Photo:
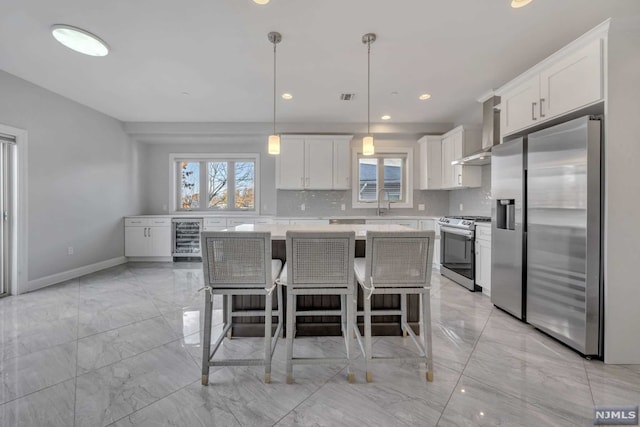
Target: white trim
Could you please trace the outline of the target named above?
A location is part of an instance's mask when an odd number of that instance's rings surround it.
[[[258,216],[260,213],[260,183],[261,179],[260,172],[260,161],[261,157],[259,153],[169,153],[170,182],[169,185],[170,215],[190,214],[215,215],[227,216],[232,215],[245,215]],[[218,211],[208,210],[199,210],[183,211],[177,209],[177,195],[176,191],[178,183],[178,178],[177,170],[175,166],[177,160],[192,160],[204,159],[223,159],[227,160],[242,159],[250,159],[255,160],[255,169],[254,173],[255,181],[255,198],[254,202],[255,210],[246,211],[238,210],[222,210]]]
[[[414,161],[413,157],[414,153],[414,147],[383,147],[375,146],[376,154],[399,154],[406,157],[405,169],[403,178],[405,183],[406,201],[401,203],[391,203],[389,206],[390,209],[408,208],[413,208],[413,201],[414,179],[413,171]],[[378,202],[360,202],[358,195],[359,178],[358,164],[358,155],[362,154],[362,147],[352,147],[352,208],[376,209],[378,205]]]
[[[11,214],[13,215],[12,228],[12,255],[11,266],[12,272],[8,292],[14,295],[24,292],[23,289],[26,285],[28,280],[28,226],[27,222],[28,216],[28,164],[27,160],[28,150],[28,135],[26,130],[12,127],[6,125],[0,124],[0,132],[6,134],[16,137],[15,163],[15,167],[13,171],[13,206],[11,206]]]
[[[33,280],[28,282],[24,289],[21,289],[21,293],[28,292],[76,278],[102,270],[108,268],[127,263],[128,259],[123,256],[121,256],[96,263],[58,273],[48,276]]]

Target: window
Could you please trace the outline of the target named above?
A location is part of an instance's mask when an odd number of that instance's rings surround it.
[[[411,152],[407,149],[397,149],[401,152],[379,152],[373,156],[364,156],[358,152],[354,157],[357,161],[354,172],[358,174],[354,184],[353,207],[364,208],[371,207],[371,204],[376,204],[380,201],[393,207],[412,207],[412,189],[410,176]]]
[[[172,192],[176,199],[176,211],[184,210],[213,211],[247,211],[256,212],[259,205],[257,199],[257,182],[258,160],[257,155],[250,156],[244,155],[225,156],[215,155],[181,155],[171,154],[171,163],[176,175],[176,188]]]

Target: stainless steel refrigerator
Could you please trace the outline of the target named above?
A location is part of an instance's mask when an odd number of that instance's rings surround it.
[[[602,187],[601,158],[601,122],[586,116],[536,132],[494,148],[492,163],[492,185],[494,189],[494,234],[492,241],[492,300],[496,306],[502,308],[586,355],[602,356],[602,309],[601,240]],[[519,251],[522,262],[518,266]]]

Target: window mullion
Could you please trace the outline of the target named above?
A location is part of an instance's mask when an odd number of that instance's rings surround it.
[[[209,207],[209,178],[208,163],[207,160],[199,162],[200,172],[200,206],[199,210],[207,210]]]
[[[227,198],[228,202],[227,207],[228,210],[235,210],[235,161],[227,161]]]

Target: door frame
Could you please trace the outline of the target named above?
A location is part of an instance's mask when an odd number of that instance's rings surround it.
[[[16,148],[14,152],[14,161],[12,171],[12,187],[13,197],[8,210],[13,219],[11,223],[11,252],[10,256],[11,274],[7,288],[9,295],[17,295],[26,291],[26,286],[28,282],[28,228],[27,224],[28,216],[27,182],[28,176],[27,164],[28,144],[28,135],[26,130],[5,125],[0,123],[0,133],[11,135],[16,138]]]

